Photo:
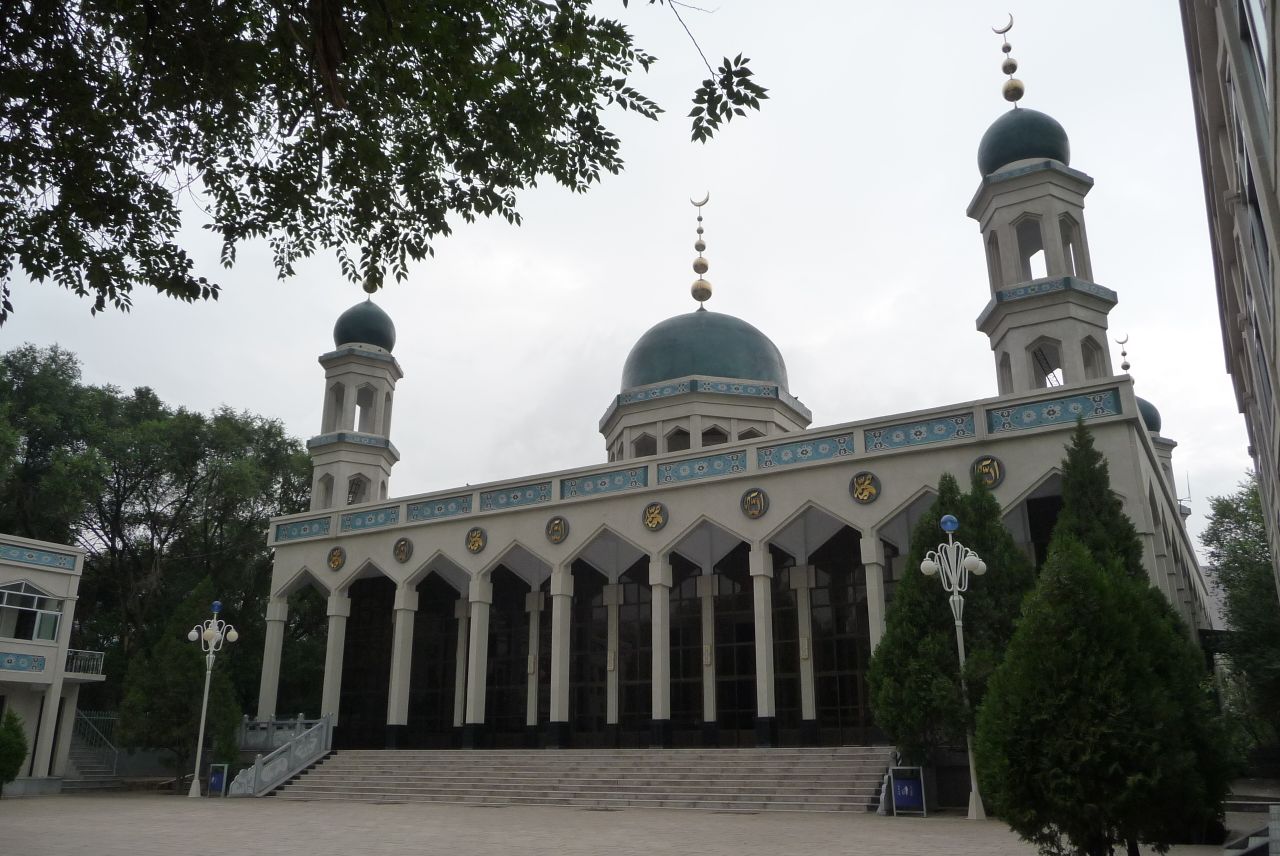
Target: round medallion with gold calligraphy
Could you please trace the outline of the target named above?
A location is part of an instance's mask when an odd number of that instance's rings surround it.
[[[992,455],[983,455],[976,459],[971,466],[971,474],[979,479],[988,489],[993,489],[1003,482],[1005,475],[1005,469],[1001,460]]]
[[[875,474],[869,471],[860,471],[852,477],[849,487],[850,495],[854,501],[860,504],[870,504],[880,497],[881,489],[881,482]]]
[[[547,522],[545,529],[545,533],[547,538],[550,543],[558,545],[565,541],[569,533],[569,523],[565,517],[556,515]]]
[[[333,547],[329,552],[327,556],[327,563],[329,568],[335,571],[339,570],[345,565],[346,559],[346,551],[341,547]]]
[[[479,527],[473,527],[466,533],[465,540],[465,546],[468,552],[473,554],[477,554],[483,551],[487,545],[487,535],[484,529]]]
[[[657,531],[662,529],[668,522],[668,511],[665,505],[660,502],[651,502],[645,506],[642,515],[642,523],[645,528],[650,531]]]
[[[393,544],[393,555],[397,562],[402,563],[407,563],[412,556],[414,547],[412,541],[405,537],[401,537]]]
[[[740,500],[740,506],[744,515],[751,519],[760,519],[769,509],[769,499],[767,493],[762,489],[753,487],[743,493]]]

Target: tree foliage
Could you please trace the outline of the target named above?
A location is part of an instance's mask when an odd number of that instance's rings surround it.
[[[150,650],[131,658],[124,688],[124,699],[120,711],[120,738],[125,746],[170,751],[177,773],[185,773],[193,760],[200,719],[206,664],[200,643],[187,641],[187,631],[209,617],[216,590],[208,578],[195,587],[174,612]],[[232,761],[237,751],[236,734],[240,713],[224,655],[219,653],[210,680],[206,733],[212,738],[211,751],[203,760]],[[224,644],[223,652],[228,653],[240,642]]]
[[[963,745],[967,728],[971,726],[962,692],[953,618],[945,591],[936,579],[928,579],[916,570],[927,552],[946,539],[938,524],[942,514],[953,513],[961,522],[957,537],[987,561],[988,573],[972,582],[965,598],[966,681],[974,710],[985,694],[987,682],[1012,634],[1021,601],[1033,582],[1033,567],[1003,526],[999,505],[986,487],[975,480],[968,495],[962,493],[954,477],[945,474],[939,484],[937,500],[915,525],[904,576],[898,583],[886,618],[886,631],[872,657],[868,680],[875,720],[908,759],[926,760],[939,748]]]
[[[996,672],[978,719],[977,758],[983,794],[1015,831],[1048,854],[1109,854],[1116,843],[1144,840],[1160,851],[1218,818],[1227,780],[1220,756],[1204,758],[1194,748],[1209,735],[1197,732],[1214,721],[1196,653],[1148,597],[1149,587],[1121,572],[1119,565],[1101,566],[1072,535],[1057,536],[1004,660]]]
[[[1071,535],[1085,546],[1097,562],[1105,564],[1115,557],[1127,573],[1136,579],[1146,579],[1141,541],[1132,522],[1123,511],[1123,501],[1111,490],[1108,461],[1095,447],[1092,436],[1082,419],[1078,419],[1062,467],[1062,506],[1054,531],[1055,536],[1060,534]]]
[[[1229,632],[1223,642],[1233,670],[1244,681],[1244,718],[1256,744],[1273,745],[1280,737],[1280,607],[1256,475],[1252,475],[1234,494],[1212,498],[1209,523],[1202,537],[1215,583],[1221,596]]]
[[[0,472],[0,531],[60,542],[76,542],[87,550],[71,644],[106,653],[106,683],[84,687],[81,698],[108,710],[120,702],[122,682],[133,655],[152,649],[170,616],[197,582],[209,578],[243,638],[227,652],[223,665],[234,677],[237,695],[246,706],[256,695],[272,556],[261,535],[271,516],[304,510],[308,505],[310,465],[302,445],[271,420],[223,409],[208,416],[167,406],[150,390],[142,387],[130,393],[82,384],[78,361],[66,351],[26,346],[0,356],[0,439],[10,435],[17,452],[7,472]]]
[[[28,746],[21,720],[14,711],[8,709],[0,720],[0,795],[2,795],[4,785],[15,780],[28,753]]]
[[[637,46],[623,22],[591,14],[589,0],[457,0],[444,4],[399,0],[193,0],[124,4],[103,0],[18,0],[0,5],[0,324],[12,309],[8,290],[15,268],[93,299],[93,309],[128,308],[134,287],[149,287],[182,300],[217,298],[220,285],[194,272],[191,256],[177,241],[180,193],[189,191],[222,242],[222,262],[229,266],[244,240],[269,240],[279,276],[292,275],[295,262],[320,250],[334,251],[343,274],[376,289],[387,273],[404,280],[409,260],[422,260],[451,228],[450,216],[498,215],[517,223],[516,194],[546,176],[578,193],[622,167],[619,140],[602,119],[611,106],[654,119],[661,109],[630,82],[656,60]],[[693,137],[705,142],[720,126],[766,98],[740,55],[712,71],[695,93]]]
[[[1074,852],[1105,855],[1121,842],[1134,854],[1140,841],[1163,853],[1172,843],[1199,838],[1219,820],[1232,769],[1231,751],[1213,697],[1202,655],[1166,598],[1150,585],[1141,564],[1141,541],[1111,489],[1106,464],[1087,429],[1078,424],[1064,466],[1064,505],[1050,546],[1050,557],[1027,603],[1003,662],[996,670],[978,717],[977,761],[983,792],[1012,828],[1047,854]]]

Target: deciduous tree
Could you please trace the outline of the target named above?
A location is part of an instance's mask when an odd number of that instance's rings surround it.
[[[49,280],[93,300],[93,311],[129,307],[133,289],[143,286],[188,301],[217,297],[219,285],[195,271],[190,254],[178,243],[180,193],[191,192],[222,244],[222,261],[229,266],[246,239],[267,239],[280,277],[292,275],[295,262],[323,249],[335,253],[343,275],[377,289],[386,274],[403,280],[409,260],[421,260],[451,228],[451,216],[497,215],[518,223],[517,193],[548,177],[578,193],[623,166],[619,139],[603,122],[610,107],[654,118],[661,109],[630,82],[656,60],[637,46],[623,22],[593,14],[589,0],[459,0],[433,4],[399,0],[189,0],[126,4],[105,0],[17,0],[0,5],[0,324],[11,310],[8,287],[16,267],[35,281]],[[705,141],[720,125],[766,98],[742,56],[721,62],[694,92],[693,136]]]

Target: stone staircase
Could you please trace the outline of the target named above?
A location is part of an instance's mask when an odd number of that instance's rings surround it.
[[[100,750],[85,746],[73,739],[69,752],[69,767],[62,783],[62,792],[94,790],[117,790],[123,788],[122,781],[116,774],[110,761],[105,758]]]
[[[751,812],[766,811],[869,811],[878,807],[881,782],[890,761],[891,747],[860,746],[829,748],[735,749],[670,749],[457,751],[357,750],[335,752],[285,784],[272,795],[278,799],[383,802],[442,802],[475,805],[561,805],[600,809],[639,807]]]

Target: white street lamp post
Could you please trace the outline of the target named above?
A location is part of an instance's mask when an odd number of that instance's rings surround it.
[[[224,641],[234,643],[238,638],[238,633],[235,628],[218,617],[222,607],[221,601],[214,601],[211,607],[212,617],[193,627],[187,635],[188,641],[194,642],[199,641],[205,654],[206,670],[197,743],[194,774],[188,797],[201,797],[199,775],[205,727],[211,676],[217,652],[221,650]]]
[[[945,591],[951,596],[949,600],[955,623],[960,669],[961,686],[966,708],[968,704],[967,686],[964,678],[965,652],[963,632],[963,594],[967,589],[970,574],[981,577],[986,571],[986,565],[974,551],[954,540],[953,534],[960,527],[957,518],[948,514],[941,517],[940,526],[947,534],[947,542],[938,545],[937,549],[927,553],[919,568],[927,576],[939,575]],[[979,790],[974,757],[972,731],[966,726],[966,739],[971,782],[971,791],[968,818],[974,820],[986,819]]]

